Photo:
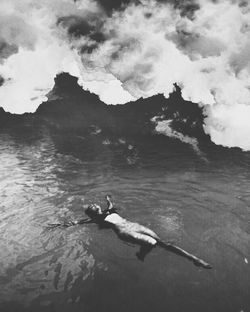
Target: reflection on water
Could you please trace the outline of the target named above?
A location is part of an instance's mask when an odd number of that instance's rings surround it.
[[[1,240],[0,244],[1,252],[1,273],[0,281],[1,285],[0,294],[1,300],[8,301],[15,300],[28,303],[35,298],[56,291],[65,291],[81,277],[82,281],[91,274],[92,268],[96,265],[92,254],[88,252],[89,236],[87,228],[78,228],[73,231],[59,231],[51,233],[45,230],[45,224],[58,218],[70,218],[74,210],[80,210],[85,197],[75,194],[65,181],[56,174],[69,172],[71,176],[79,167],[81,162],[73,157],[57,153],[50,139],[46,137],[32,145],[20,144],[14,141],[8,136],[2,136],[0,141],[1,183],[0,197],[1,201],[1,222],[0,226]]]
[[[250,256],[250,191],[249,155],[242,153],[240,157],[234,157],[229,153],[208,153],[206,162],[187,145],[178,143],[164,147],[162,141],[103,137],[100,131],[94,131],[88,137],[70,134],[60,135],[50,134],[43,129],[38,134],[0,134],[0,230],[1,240],[0,293],[1,311],[88,311],[175,311],[248,311],[250,282],[248,260]],[[121,214],[128,218],[149,226],[156,231],[163,239],[176,241],[179,245],[212,263],[215,269],[204,271],[182,258],[162,250],[154,249],[143,264],[134,256],[138,248],[119,241],[113,233],[107,230],[100,230],[94,225],[85,225],[51,231],[46,230],[46,224],[59,221],[83,217],[83,204],[93,202],[103,203],[105,193],[112,193]]]

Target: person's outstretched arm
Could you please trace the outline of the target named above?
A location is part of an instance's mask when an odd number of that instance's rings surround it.
[[[84,218],[86,219],[82,219],[74,221],[73,220],[74,224],[73,225],[81,224],[92,223],[93,223],[93,219],[89,218]]]
[[[67,221],[60,223],[52,223],[48,224],[49,229],[50,228],[61,227],[68,227],[80,224],[92,223],[94,221],[90,218],[84,218],[86,219],[82,219],[73,221]]]

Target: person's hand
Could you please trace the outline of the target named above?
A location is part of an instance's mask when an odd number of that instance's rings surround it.
[[[106,200],[109,201],[112,199],[111,195],[106,194],[108,195],[106,195]]]
[[[63,224],[63,226],[67,227],[77,224],[77,222],[75,221],[65,221]]]

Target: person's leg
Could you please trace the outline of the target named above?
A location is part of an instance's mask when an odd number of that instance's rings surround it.
[[[212,267],[210,264],[190,253],[179,247],[174,244],[170,243],[164,243],[163,241],[159,241],[158,244],[161,247],[176,254],[184,257],[188,259],[189,260],[193,261],[194,264],[198,266],[200,266],[207,269],[211,269]]]
[[[145,258],[154,247],[154,245],[142,245],[139,250],[136,254],[137,258],[141,261],[144,261]]]
[[[143,234],[139,232],[134,231],[134,232],[131,233],[131,234],[137,243],[146,245],[155,246],[157,244],[157,240],[154,238],[146,234]]]
[[[153,231],[150,229],[144,226],[139,224],[135,224],[136,230],[136,232],[149,236],[156,240],[160,240],[159,236]]]

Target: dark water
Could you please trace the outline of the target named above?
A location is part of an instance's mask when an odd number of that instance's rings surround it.
[[[143,138],[106,137],[95,131],[87,136],[83,136],[68,132],[63,134],[50,133],[45,127],[37,131],[2,131],[0,135],[0,235],[1,264],[0,269],[0,311],[121,311],[154,311],[231,312],[250,311],[250,215],[250,154],[241,152],[218,149],[199,152],[187,144],[159,136]],[[154,249],[142,263],[135,257],[138,247],[121,242],[111,230],[101,230],[95,225],[84,225],[50,231],[46,230],[47,223],[80,218],[84,215],[83,205],[94,201],[103,204],[105,193],[112,193],[121,215],[149,226],[165,240],[170,239],[214,265],[212,270],[199,269],[186,259],[161,249]]]

